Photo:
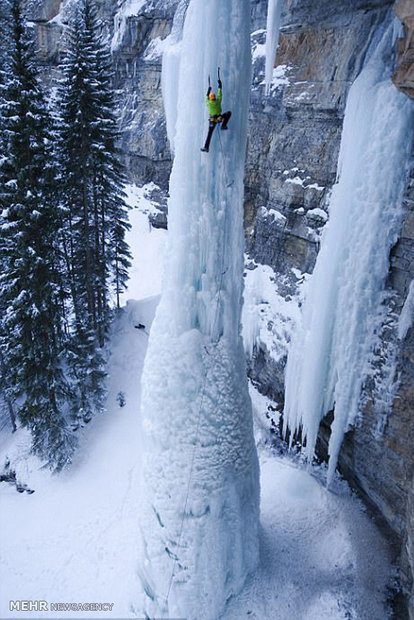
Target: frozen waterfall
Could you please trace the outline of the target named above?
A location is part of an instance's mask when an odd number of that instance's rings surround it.
[[[320,422],[324,415],[334,408],[334,418],[329,446],[329,463],[328,482],[332,479],[344,434],[356,420],[363,381],[370,355],[386,278],[389,267],[389,253],[398,236],[401,220],[401,207],[412,135],[413,103],[395,88],[390,79],[390,63],[393,46],[391,24],[373,44],[369,59],[350,89],[346,107],[338,168],[338,180],[333,189],[329,210],[330,216],[302,312],[302,320],[293,339],[287,362],[284,425],[294,431],[302,427],[308,459],[313,457]]]
[[[247,574],[255,568],[258,557],[258,523],[259,501],[258,463],[253,437],[252,417],[240,329],[243,273],[243,180],[250,81],[250,3],[238,0],[192,0],[187,10],[182,39],[177,36],[171,44],[179,45],[178,56],[164,63],[164,70],[172,73],[163,77],[165,104],[175,155],[170,184],[169,217],[169,244],[166,258],[162,296],[151,332],[143,376],[142,408],[144,445],[142,486],[143,512],[141,519],[142,543],[141,580],[147,595],[145,611],[149,616],[160,614],[191,619],[217,620],[227,599],[241,588]],[[233,110],[228,132],[216,128],[208,154],[200,152],[208,127],[208,113],[205,100],[209,73],[214,87],[219,65],[223,83],[223,110]]]
[[[283,0],[268,0],[268,6],[266,32],[266,41],[265,52],[266,56],[265,65],[265,93],[269,95],[273,77],[273,72],[278,44],[282,8]]]

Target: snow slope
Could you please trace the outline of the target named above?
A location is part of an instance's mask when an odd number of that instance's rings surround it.
[[[166,231],[149,229],[147,212],[153,207],[146,198],[147,189],[128,186],[127,191],[132,229],[127,233],[134,259],[131,281],[124,297],[129,300],[113,328],[108,373],[107,411],[88,425],[72,469],[52,477],[38,459],[29,455],[30,438],[23,428],[14,435],[0,437],[1,466],[8,455],[18,479],[36,491],[31,495],[17,493],[14,487],[4,484],[0,487],[1,503],[0,618],[8,617],[8,601],[18,599],[45,600],[49,602],[115,602],[112,617],[129,616],[131,601],[138,585],[133,579],[136,574],[138,541],[137,516],[142,500],[137,493],[140,449],[140,436],[137,412],[140,396],[140,377],[146,350],[149,329],[159,298],[161,276],[160,263]],[[91,612],[72,612],[69,617],[91,617]],[[108,612],[93,612],[94,617],[108,617]],[[121,408],[118,401],[121,392],[126,404]],[[146,330],[139,330],[134,327],[140,323],[146,326]],[[56,612],[50,612],[44,617],[56,617]],[[140,301],[131,301],[131,295],[138,297]],[[20,619],[23,613],[14,612]]]
[[[29,613],[26,618],[133,618],[141,615],[131,604],[137,597],[138,521],[143,499],[137,491],[141,445],[138,414],[141,374],[147,343],[147,333],[134,327],[139,323],[145,324],[148,332],[158,297],[130,302],[114,326],[111,344],[107,412],[91,422],[73,468],[62,474],[52,477],[38,460],[27,455],[28,441],[23,432],[0,436],[1,464],[7,453],[18,470],[20,479],[36,491],[32,494],[20,494],[10,485],[0,483],[0,618],[22,618],[26,614],[9,611],[9,601],[18,599],[70,603],[115,603],[111,612]],[[384,605],[390,574],[389,556],[384,542],[345,484],[337,480],[329,492],[321,482],[321,472],[317,469],[306,470],[302,464],[276,455],[268,446],[269,428],[266,412],[271,402],[251,389],[261,458],[261,501],[260,564],[239,595],[230,600],[222,619],[290,620],[385,620],[389,615]],[[128,191],[132,203],[141,207],[131,212],[132,228],[130,234],[134,256],[144,248],[148,251],[144,268],[135,260],[130,290],[136,295],[159,292],[152,282],[160,282],[160,262],[157,257],[166,235],[165,231],[150,230],[145,212],[152,208],[144,198],[147,190],[130,187]],[[125,406],[120,408],[117,398],[120,391],[124,392]],[[258,289],[254,286],[252,300],[246,299],[250,307],[255,303]]]
[[[70,470],[55,476],[41,469],[41,463],[32,457],[27,461],[27,442],[22,431],[19,438],[10,438],[19,445],[1,447],[2,457],[6,452],[14,463],[19,459],[20,478],[36,491],[31,495],[17,493],[14,487],[1,484],[1,512],[0,617],[23,617],[22,612],[9,613],[9,599],[44,600],[49,603],[49,612],[40,616],[56,618],[56,612],[50,611],[50,603],[114,602],[113,617],[129,616],[137,564],[137,515],[140,509],[141,499],[137,493],[140,445],[136,405],[139,400],[139,378],[146,350],[147,335],[133,326],[139,322],[149,325],[155,310],[157,297],[139,302],[129,302],[113,330],[107,412],[90,423],[84,444],[79,449],[74,464]],[[72,612],[64,617],[107,617],[109,612]],[[120,391],[125,394],[125,407],[118,406],[117,396]],[[28,617],[35,618],[37,614],[31,612]],[[15,455],[17,449],[21,457]]]

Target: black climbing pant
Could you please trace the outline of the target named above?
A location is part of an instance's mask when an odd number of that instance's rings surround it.
[[[231,116],[231,110],[222,114],[215,116],[210,117],[209,122],[209,129],[207,137],[205,144],[203,148],[204,151],[208,151],[213,133],[215,128],[217,124],[222,123],[221,130],[227,129],[227,125]]]

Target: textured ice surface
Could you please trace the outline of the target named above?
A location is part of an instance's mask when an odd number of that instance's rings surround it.
[[[148,598],[145,610],[150,615],[166,615],[217,620],[228,597],[240,591],[247,574],[257,565],[259,492],[257,456],[253,438],[251,409],[240,329],[243,271],[243,179],[250,83],[250,5],[238,0],[193,0],[187,10],[180,52],[180,62],[164,62],[164,70],[173,74],[163,78],[164,86],[177,79],[176,120],[168,123],[176,152],[170,183],[169,232],[162,296],[152,328],[142,382],[142,409],[144,439],[143,514],[140,520],[143,538],[142,560],[140,573]],[[208,126],[208,113],[205,102],[208,74],[212,79],[214,88],[219,65],[223,82],[223,107],[233,112],[228,131],[222,132],[217,128],[208,154],[200,152]],[[164,88],[168,118],[174,119],[172,91]]]
[[[307,442],[306,452],[309,458],[313,456],[320,420],[329,410],[336,407],[329,447],[330,461],[328,479],[332,478],[344,434],[356,418],[362,384],[373,345],[378,314],[389,265],[389,251],[397,239],[401,221],[401,205],[406,177],[412,131],[413,103],[395,88],[390,79],[390,59],[392,48],[392,26],[383,35],[361,73],[350,89],[346,107],[338,168],[338,181],[333,190],[329,209],[330,217],[303,309],[302,322],[295,335],[288,358],[286,374],[285,425],[294,430],[302,426]]]

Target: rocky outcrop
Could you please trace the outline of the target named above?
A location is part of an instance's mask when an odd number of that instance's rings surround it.
[[[167,188],[171,165],[171,156],[166,134],[165,116],[163,109],[161,89],[161,62],[163,42],[170,33],[173,19],[178,0],[163,2],[146,2],[137,13],[124,18],[120,17],[120,22],[115,15],[115,24],[119,24],[112,35],[115,76],[115,87],[121,91],[121,115],[122,149],[131,178],[138,183],[144,183],[150,180],[163,187]]]
[[[96,3],[103,33],[108,38],[112,49],[114,72],[114,87],[119,93],[122,141],[121,145],[130,179],[141,185],[149,179],[167,189],[171,163],[171,156],[167,139],[161,92],[161,70],[162,44],[170,32],[174,15],[179,0],[150,0],[132,3],[128,0],[122,0],[117,3],[111,0]],[[65,25],[70,21],[77,0],[27,0],[26,15],[34,27],[35,43],[42,68],[44,82],[49,87],[53,87],[55,78],[59,76],[58,66],[63,57],[65,45]]]
[[[403,92],[414,99],[414,3],[410,0],[397,0],[394,8],[395,12],[403,24],[403,29],[404,33],[402,38],[397,41],[397,52],[396,69],[393,76],[393,80],[396,86]]]
[[[360,3],[360,9],[342,1],[333,13],[331,3],[324,2],[318,9],[312,3],[289,2],[284,17],[275,64],[278,68],[270,96],[265,97],[263,81],[264,57],[257,53],[263,47],[264,39],[265,15],[259,12],[259,3],[254,4],[255,31],[252,38],[254,57],[254,71],[250,123],[250,134],[246,170],[246,207],[247,241],[249,254],[258,261],[269,265],[277,272],[291,276],[291,267],[303,272],[311,272],[319,249],[319,232],[326,220],[327,197],[336,175],[337,161],[346,95],[351,84],[360,71],[372,34],[384,18],[387,2],[372,3],[369,11],[366,3]],[[279,221],[268,219],[261,206],[279,211],[287,219],[281,232]]]
[[[321,231],[328,217],[327,210],[330,189],[335,181],[344,110],[348,90],[363,66],[369,43],[389,10],[390,2],[349,2],[344,0],[334,4],[324,1],[318,4],[297,0],[285,3],[272,87],[269,97],[264,94],[264,49],[266,17],[266,2],[259,0],[252,5],[253,27],[252,43],[254,66],[250,119],[250,129],[245,179],[246,202],[245,211],[247,249],[250,256],[259,263],[269,265],[279,276],[279,288],[282,294],[294,292],[299,274],[312,272],[319,249]],[[255,379],[266,373],[266,359],[270,367],[275,365],[263,347],[258,347],[250,365],[251,377]],[[283,394],[283,365],[285,360],[281,358],[272,388],[271,393]],[[278,384],[276,377],[282,377],[282,384]]]

